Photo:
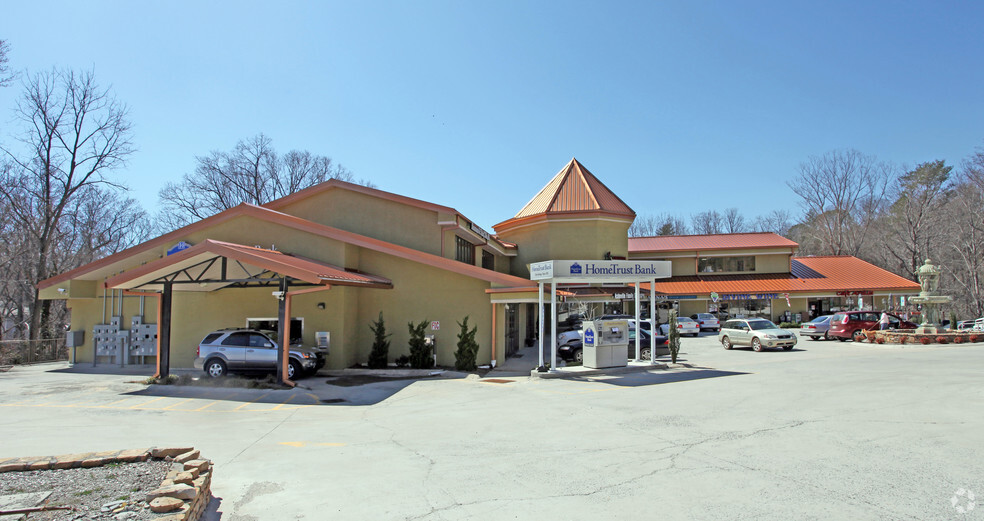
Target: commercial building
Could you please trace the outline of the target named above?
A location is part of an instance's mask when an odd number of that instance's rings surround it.
[[[453,208],[336,180],[326,182],[261,206],[244,204],[42,282],[39,286],[43,298],[66,300],[73,313],[70,337],[76,362],[124,364],[154,363],[158,342],[170,346],[168,363],[174,367],[191,367],[199,341],[211,330],[227,327],[275,328],[286,301],[290,340],[310,345],[330,338],[329,368],[342,368],[366,362],[373,338],[368,325],[382,314],[391,337],[390,359],[408,353],[408,323],[428,322],[427,333],[434,336],[438,365],[453,366],[458,323],[468,316],[469,325],[478,326],[479,363],[498,362],[537,338],[537,286],[530,279],[529,264],[547,260],[663,260],[672,262],[672,277],[654,283],[663,306],[677,306],[683,314],[708,311],[769,317],[806,316],[858,305],[884,307],[901,296],[918,294],[919,285],[852,257],[795,257],[797,244],[772,233],[674,237],[628,238],[628,230],[635,217],[633,210],[576,160],[572,160],[513,217],[494,226],[492,235]],[[625,311],[635,287],[615,283],[595,286],[571,285],[561,288],[558,321],[571,312]]]

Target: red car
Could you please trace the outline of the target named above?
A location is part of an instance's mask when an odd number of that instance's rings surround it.
[[[883,312],[871,311],[846,311],[835,313],[830,322],[828,336],[841,341],[851,340],[863,330],[875,330],[880,329],[880,319]],[[889,322],[887,329],[915,329],[917,325],[890,313],[886,313]]]

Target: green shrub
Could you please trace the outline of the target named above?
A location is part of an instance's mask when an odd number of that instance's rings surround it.
[[[369,327],[375,335],[374,342],[369,356],[368,363],[369,368],[376,369],[383,369],[387,367],[388,353],[390,342],[386,333],[385,325],[382,312],[380,312],[377,322],[371,323]]]
[[[677,326],[677,310],[671,310],[669,315],[668,332],[668,345],[671,357],[671,362],[675,364],[677,361],[678,354],[680,349],[680,335]],[[652,356],[656,356],[654,352]]]
[[[410,358],[406,355],[401,355],[395,359],[395,363],[398,368],[404,368],[410,366]]]
[[[781,328],[799,328],[801,325],[801,323],[793,322],[783,322],[778,326]]]
[[[432,355],[432,346],[428,345],[425,338],[425,327],[429,324],[429,320],[424,320],[415,326],[412,322],[408,323],[408,328],[410,335],[409,345],[410,349],[410,364],[412,368],[419,369],[424,369],[433,367],[434,363]]]
[[[470,332],[468,329],[468,316],[466,316],[463,321],[458,323],[461,329],[457,336],[458,340],[455,355],[455,369],[461,371],[475,371],[477,368],[477,354],[479,346],[475,340],[477,330],[477,326],[473,327]]]

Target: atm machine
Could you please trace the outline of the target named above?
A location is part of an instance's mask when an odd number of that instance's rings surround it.
[[[623,367],[627,365],[627,354],[629,339],[627,320],[596,320],[583,322],[583,333],[582,363],[584,367],[594,368]]]

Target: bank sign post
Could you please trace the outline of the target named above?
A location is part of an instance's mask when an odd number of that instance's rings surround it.
[[[650,282],[650,304],[652,310],[655,302],[655,280],[672,277],[671,261],[584,260],[550,260],[529,264],[530,279],[539,283],[539,356],[540,368],[544,367],[544,284],[551,283],[550,308],[556,311],[557,283],[571,283],[580,284],[605,283],[636,284],[635,293],[636,320],[640,320],[640,289],[638,284]],[[551,372],[556,371],[557,351],[557,326],[555,318],[551,323]],[[596,340],[594,331],[586,329],[583,340],[585,345]],[[650,363],[655,364],[655,334],[650,339]],[[635,338],[636,360],[641,359],[640,335]]]

